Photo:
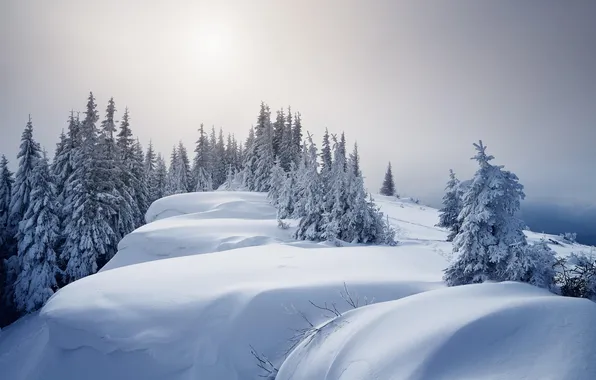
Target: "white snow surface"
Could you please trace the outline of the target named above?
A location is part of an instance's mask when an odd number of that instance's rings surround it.
[[[98,274],[76,281],[57,292],[40,312],[22,319],[0,331],[0,378],[13,380],[124,379],[186,380],[203,379],[257,379],[261,373],[250,353],[250,345],[280,366],[297,330],[308,327],[300,312],[315,325],[328,322],[329,315],[314,306],[334,303],[343,316],[332,323],[309,344],[303,343],[290,354],[279,375],[280,379],[444,379],[551,378],[596,378],[596,370],[588,358],[595,355],[593,322],[596,316],[593,302],[554,296],[545,291],[522,284],[487,284],[446,289],[440,279],[450,257],[451,243],[445,242],[447,231],[433,226],[438,220],[437,210],[407,200],[377,196],[377,202],[398,230],[398,247],[353,246],[338,248],[322,244],[292,241],[292,230],[278,229],[274,211],[263,194],[243,192],[213,192],[175,195],[156,201],[146,214],[147,224],[121,240],[118,253]],[[373,298],[376,304],[354,310],[339,296],[345,282],[353,296]],[[565,245],[552,246],[561,256],[586,247]],[[543,236],[528,232],[530,242]]]

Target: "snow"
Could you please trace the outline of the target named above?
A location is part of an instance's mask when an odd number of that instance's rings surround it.
[[[367,369],[372,363],[379,378],[520,378],[524,373],[530,378],[595,378],[596,372],[588,357],[594,357],[594,331],[586,321],[596,319],[596,310],[591,302],[554,296],[542,290],[521,284],[491,284],[445,289],[441,280],[452,246],[444,241],[448,232],[434,226],[438,220],[438,211],[406,199],[376,196],[377,202],[398,230],[398,247],[353,246],[337,248],[322,244],[292,241],[291,230],[278,229],[274,208],[268,204],[265,194],[242,192],[211,192],[176,195],[157,200],[147,212],[145,225],[124,238],[115,257],[98,273],[75,282],[58,291],[40,311],[0,331],[0,377],[13,380],[67,379],[256,379],[261,373],[250,353],[250,345],[280,366],[296,330],[307,327],[298,310],[315,324],[325,323],[330,317],[309,303],[334,303],[344,315],[330,326],[336,326],[311,344],[298,347],[283,365],[279,378],[306,379],[369,379]],[[351,294],[375,299],[376,304],[353,310],[339,295],[346,283]],[[552,245],[561,256],[586,247]],[[529,241],[539,240],[543,235],[528,232]]]
[[[494,283],[447,288],[416,295],[395,301],[364,307],[344,314],[311,339],[304,342],[288,357],[278,373],[277,380],[301,379],[437,379],[593,379],[596,374],[596,364],[592,359],[596,353],[596,327],[593,322],[596,314],[596,304],[588,300],[560,297],[538,288],[518,283]]]

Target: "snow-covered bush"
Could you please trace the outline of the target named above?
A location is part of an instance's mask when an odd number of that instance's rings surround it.
[[[555,282],[562,296],[566,296],[591,299],[596,302],[596,256],[592,253],[578,252],[580,253],[572,253],[567,259],[561,258],[556,261],[556,269]]]

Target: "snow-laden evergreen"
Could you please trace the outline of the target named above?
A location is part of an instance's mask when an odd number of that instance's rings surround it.
[[[159,199],[157,195],[157,183],[156,174],[157,158],[157,154],[154,149],[152,141],[150,140],[147,150],[145,154],[144,165],[145,176],[147,184],[147,200],[149,205],[156,200]]]
[[[273,139],[273,131],[270,116],[270,111],[268,106],[262,103],[256,126],[255,137],[255,147],[257,158],[257,164],[255,172],[254,185],[254,191],[265,192],[269,190],[269,177],[274,164]]]
[[[285,117],[283,108],[279,110],[278,109],[275,122],[273,124],[273,131],[272,144],[273,154],[276,159],[281,159],[281,155],[282,143],[284,133],[285,125]]]
[[[291,124],[290,116],[288,116],[289,122],[292,126],[291,131],[292,129],[292,147],[291,152],[293,157],[293,161],[298,164],[301,158],[302,147],[303,137],[302,127],[301,114],[299,113],[294,113],[293,124]]]
[[[278,159],[275,163],[271,170],[269,188],[268,197],[273,205],[277,207],[280,201],[282,191],[284,186],[286,182],[286,174],[280,163]]]
[[[13,284],[6,280],[12,276],[7,276],[7,267],[4,261],[15,254],[15,248],[14,237],[8,228],[10,204],[12,187],[14,182],[13,174],[8,167],[9,162],[3,154],[0,160],[0,309],[5,310],[5,313],[0,313],[0,327],[11,322],[11,317],[8,310],[12,308],[12,292],[11,290]]]
[[[146,212],[149,207],[149,191],[145,166],[143,149],[138,139],[133,146],[133,158],[130,167],[130,172],[134,180],[133,183],[133,187],[134,201],[139,210],[139,212],[135,221],[135,227],[138,227],[144,224],[144,217]],[[187,170],[187,185],[188,187],[188,176],[189,170]]]
[[[447,239],[448,241],[452,241],[459,232],[461,223],[458,218],[462,208],[462,199],[459,192],[460,183],[452,169],[450,171],[450,178],[445,189],[445,194],[443,197],[443,207],[440,209],[439,222],[437,226],[449,229],[450,233]]]
[[[102,177],[97,165],[99,153],[97,148],[98,142],[98,132],[96,124],[99,119],[93,94],[90,92],[84,119],[80,127],[81,141],[80,146],[74,149],[74,171],[68,180],[64,190],[67,195],[65,202],[65,213],[67,217],[64,230],[65,241],[60,257],[61,261],[65,263],[65,274],[67,281],[73,281],[96,272],[100,263],[106,261],[111,245],[115,239],[116,234],[111,225],[112,217],[118,213],[112,208],[114,204],[114,193],[103,191]]]
[[[68,120],[68,128],[65,139],[64,144],[61,149],[57,149],[56,154],[53,160],[52,171],[57,190],[58,202],[63,203],[66,198],[66,194],[64,193],[64,189],[69,178],[72,174],[74,170],[74,149],[80,146],[80,120],[74,115],[74,111],[71,111]],[[60,212],[60,218],[63,223],[65,216]]]
[[[295,213],[302,217],[294,236],[300,240],[322,240],[322,236],[324,232],[324,209],[321,179],[318,169],[317,152],[317,148],[310,134],[307,139],[308,143],[308,147],[303,158],[298,179],[299,202],[297,202],[298,207],[295,209]]]
[[[155,194],[156,200],[167,196],[167,189],[168,179],[167,166],[160,152],[159,154],[158,152],[156,161],[155,178]]]
[[[199,138],[196,142],[195,151],[194,149],[195,155],[192,168],[192,177],[193,191],[211,191],[213,188],[212,173],[209,171],[212,166],[210,160],[210,150],[209,141],[204,129],[203,123],[201,124],[199,130]]]
[[[478,162],[479,168],[475,174],[470,187],[463,198],[463,207],[459,217],[461,228],[454,240],[453,249],[457,257],[445,271],[445,281],[450,286],[493,281],[526,281],[536,269],[536,263],[528,253],[526,237],[523,232],[524,224],[517,216],[521,201],[525,196],[523,189],[516,175],[490,163],[495,157],[486,154],[486,148],[481,141],[474,145],[478,153],[472,158]]]
[[[396,193],[395,184],[393,175],[392,170],[392,166],[390,162],[389,162],[385,175],[383,183],[380,192],[381,195],[390,196],[394,196]]]
[[[243,184],[245,188],[251,191],[255,189],[255,176],[257,165],[258,156],[257,155],[255,136],[254,128],[251,127],[246,141],[245,146],[243,161]]]
[[[58,216],[58,206],[55,187],[50,173],[47,158],[44,157],[37,162],[32,174],[32,181],[35,185],[30,194],[30,202],[23,219],[19,224],[19,231],[17,235],[20,270],[15,285],[15,298],[18,309],[22,312],[28,313],[39,309],[57,288],[56,276],[59,272],[56,249],[60,232],[60,222]]]
[[[38,161],[41,157],[41,149],[39,145],[33,138],[33,125],[30,117],[22,134],[20,148],[17,158],[19,160],[14,183],[12,187],[9,221],[8,226],[8,233],[14,236],[18,231],[18,226],[29,206],[31,192],[34,186],[32,173]]]

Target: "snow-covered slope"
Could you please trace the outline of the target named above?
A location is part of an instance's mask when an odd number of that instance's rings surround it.
[[[293,379],[320,379],[308,368],[297,368],[300,356],[319,357],[312,371],[334,368],[346,372],[341,379],[360,379],[357,365],[361,353],[385,347],[378,360],[398,361],[417,359],[401,372],[392,372],[391,366],[383,367],[397,378],[431,378],[404,374],[429,374],[430,369],[442,368],[446,375],[464,373],[470,378],[490,378],[477,367],[463,366],[464,350],[435,351],[453,353],[448,362],[421,345],[424,340],[456,335],[473,325],[475,333],[498,328],[502,310],[506,310],[502,328],[506,332],[517,326],[525,330],[527,310],[543,309],[551,312],[532,314],[543,334],[536,344],[556,346],[579,331],[593,332],[584,328],[580,316],[564,319],[564,310],[596,319],[592,304],[548,295],[543,291],[517,284],[481,285],[475,288],[443,289],[442,272],[450,256],[451,244],[444,241],[447,232],[436,227],[437,211],[411,201],[379,196],[376,200],[398,230],[398,247],[353,247],[337,248],[322,244],[291,241],[291,230],[278,229],[274,211],[263,194],[240,192],[217,192],[176,195],[154,202],[147,214],[148,223],[123,239],[116,256],[97,274],[78,281],[60,290],[39,313],[23,319],[0,332],[0,378],[15,379],[175,379],[254,379],[261,373],[250,353],[250,345],[280,365],[296,331],[308,326],[301,313],[314,324],[325,322],[329,315],[311,304],[335,303],[341,313],[351,308],[339,295],[346,282],[351,292],[381,303],[344,314],[340,329],[333,330],[328,343],[298,349],[285,365],[281,375],[286,376],[292,362]],[[493,355],[509,348],[506,340],[488,348],[489,341],[481,340],[472,347]],[[583,354],[577,353],[574,360],[566,356],[558,374],[576,374],[567,369],[580,363]],[[518,350],[520,358],[545,360],[551,356],[533,356]],[[562,255],[580,247],[552,246]],[[418,332],[419,339],[401,339],[398,335]],[[358,347],[339,347],[335,341],[354,342]],[[335,359],[320,353],[318,348],[339,354]],[[521,333],[520,339],[534,339],[536,335]],[[531,241],[543,235],[528,233]]]
[[[588,300],[560,297],[538,288],[518,283],[499,283],[446,288],[393,301],[364,307],[347,313],[330,324],[311,340],[307,340],[294,350],[280,370],[276,380],[305,379],[331,380],[348,379],[558,379],[590,380],[596,377],[596,327],[594,323],[596,304]]]

